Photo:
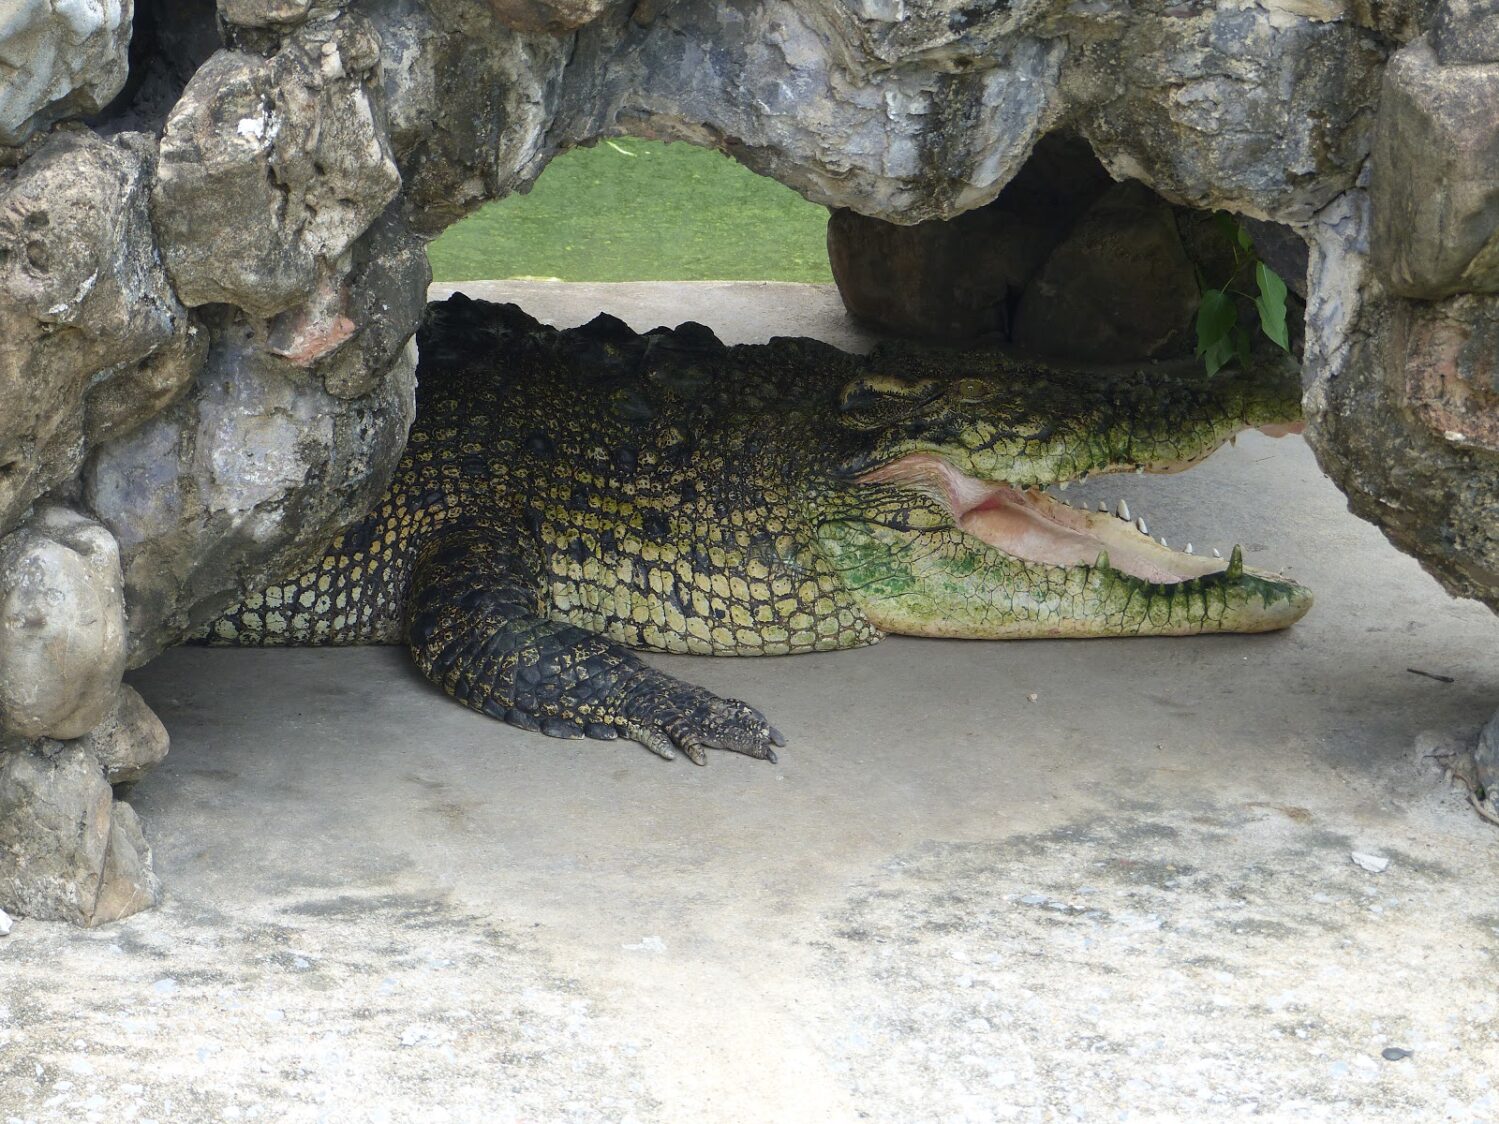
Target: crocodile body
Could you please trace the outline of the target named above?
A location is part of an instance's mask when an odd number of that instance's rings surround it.
[[[663,756],[721,747],[771,759],[782,737],[754,710],[653,670],[628,649],[722,655],[788,654],[867,645],[890,631],[974,637],[1196,633],[1281,628],[1306,611],[1306,590],[1233,561],[1176,563],[1122,520],[1055,505],[1038,489],[1095,471],[1170,470],[1199,459],[1243,426],[1291,420],[1299,387],[1283,373],[1255,380],[1162,379],[1158,373],[1085,378],[991,355],[959,360],[893,352],[862,358],[807,339],[728,348],[697,324],[639,335],[608,316],[564,333],[542,326],[518,309],[455,297],[432,308],[421,334],[417,421],[383,500],[307,571],[249,597],[207,629],[210,644],[407,644],[425,675],[468,707],[553,736],[633,737]]]

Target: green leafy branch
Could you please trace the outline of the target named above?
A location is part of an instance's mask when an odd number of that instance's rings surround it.
[[[1199,271],[1200,303],[1196,318],[1197,356],[1203,359],[1209,376],[1234,359],[1247,367],[1251,350],[1251,333],[1239,323],[1237,296],[1252,301],[1257,310],[1263,334],[1284,350],[1290,351],[1286,307],[1287,287],[1283,279],[1260,259],[1244,226],[1227,213],[1218,211],[1216,219],[1227,237],[1234,256],[1234,269],[1228,280],[1218,287],[1207,287]],[[1252,272],[1257,290],[1254,294],[1235,285],[1245,272]]]

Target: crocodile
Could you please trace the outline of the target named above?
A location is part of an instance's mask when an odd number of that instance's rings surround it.
[[[406,644],[423,674],[462,704],[521,728],[560,738],[633,739],[667,760],[679,753],[702,765],[710,748],[773,761],[785,738],[751,705],[717,696],[650,666],[630,650],[739,656],[792,654],[869,645],[888,633],[993,639],[1256,632],[1284,628],[1308,611],[1311,594],[1294,581],[1246,566],[1237,546],[1228,560],[1170,549],[1120,513],[1075,507],[1045,489],[1104,472],[1174,472],[1199,461],[1247,426],[1279,433],[1299,417],[1300,380],[1289,361],[1211,377],[1167,365],[1084,371],[1054,367],[995,350],[949,353],[892,345],[862,357],[807,338],[728,347],[697,323],[639,334],[607,314],[573,330],[547,328],[515,306],[455,297],[432,305],[419,335],[417,418],[385,496],[304,572],[254,593],[206,628],[206,643],[249,645]]]

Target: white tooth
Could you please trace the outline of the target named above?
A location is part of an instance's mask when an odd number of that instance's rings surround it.
[[[1108,513],[1108,506],[1106,501],[1099,500],[1097,506],[1097,508],[1100,513]]]
[[[1143,466],[1137,466],[1135,470],[1135,475],[1142,475],[1146,472]]]
[[[1148,527],[1143,515],[1136,520],[1135,525],[1139,532],[1143,535],[1149,536]]]
[[[1064,491],[1068,488],[1070,481],[1063,480],[1059,482],[1057,486],[1059,490]]]
[[[1221,559],[1222,557],[1221,553],[1217,547],[1212,548],[1212,553],[1215,558]]]
[[[1169,548],[1167,541],[1164,539],[1164,535],[1157,538],[1157,540],[1160,546]]]
[[[1131,521],[1131,517],[1130,510],[1125,500],[1121,498],[1118,502],[1116,509],[1117,514],[1119,518],[1125,521]]]
[[[1185,548],[1185,553],[1190,555],[1195,553],[1192,543],[1188,542]]]

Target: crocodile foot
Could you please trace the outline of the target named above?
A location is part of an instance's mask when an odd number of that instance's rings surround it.
[[[760,712],[742,701],[722,698],[702,688],[657,673],[651,676],[647,689],[634,697],[625,709],[627,716],[619,731],[666,760],[673,760],[678,749],[697,765],[706,765],[708,749],[731,751],[775,763],[777,759],[774,748],[787,744],[782,734],[767,722]]]

